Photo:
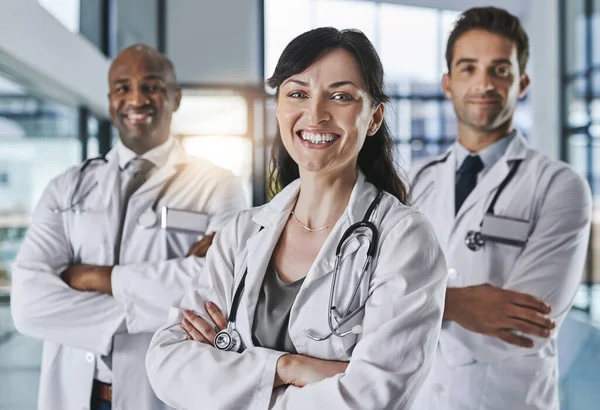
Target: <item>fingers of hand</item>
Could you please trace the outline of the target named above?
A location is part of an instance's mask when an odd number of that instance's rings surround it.
[[[197,243],[189,250],[188,256],[194,255],[199,257],[203,257],[205,256],[207,251],[210,246],[210,244],[204,243],[202,241]]]
[[[202,335],[188,320],[184,318],[181,323],[183,328],[184,328],[188,335],[186,340],[192,340],[203,343],[210,344],[211,344],[209,340]]]
[[[532,309],[526,308],[520,306],[516,306],[509,314],[510,317],[531,323],[532,324],[546,330],[552,330],[556,327],[556,323],[550,318]]]
[[[196,254],[197,252],[197,251],[201,245],[199,242],[196,242],[196,243],[191,246],[193,247],[191,247],[186,255],[186,257],[188,257]]]
[[[205,307],[211,318],[216,325],[219,331],[227,328],[228,321],[223,315],[219,308],[215,304],[211,302],[206,302]]]
[[[202,241],[205,246],[210,247],[210,245],[212,245],[214,239],[215,233],[210,233],[206,235],[205,235]]]
[[[546,315],[551,312],[551,306],[545,302],[533,296],[528,294],[511,291],[505,291],[510,293],[508,295],[510,301],[514,304],[520,306],[528,308],[533,309],[541,313]]]
[[[184,321],[182,321],[182,325],[187,332],[191,336],[196,340],[194,336],[196,331],[209,342],[208,343],[212,344],[214,340],[216,333],[213,327],[207,322],[202,318],[191,311],[187,310],[184,313]],[[184,323],[185,320],[188,323]]]
[[[212,244],[215,234],[216,233],[208,233],[204,235],[204,236],[198,243],[206,246],[210,246]]]
[[[541,327],[531,323],[515,318],[511,318],[508,322],[508,327],[511,329],[517,330],[526,334],[541,337],[546,338],[550,336],[550,330]]]
[[[495,336],[506,342],[513,345],[526,348],[530,348],[533,347],[533,342],[532,340],[515,334],[508,330],[500,330]]]
[[[202,247],[205,251],[205,252],[209,249],[212,244],[214,239],[215,233],[211,233],[213,234],[207,234],[202,240]]]
[[[215,233],[207,233],[203,238],[193,244],[190,248],[186,256],[187,257],[194,255],[200,257],[204,257],[207,251],[212,244]]]

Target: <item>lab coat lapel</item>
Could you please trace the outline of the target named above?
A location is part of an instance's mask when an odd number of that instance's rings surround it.
[[[456,158],[454,149],[452,149],[446,161],[434,167],[436,186],[433,188],[437,191],[433,199],[440,204],[440,214],[433,217],[437,220],[436,229],[440,236],[447,243],[451,232],[451,228],[453,224],[455,215],[455,164]]]
[[[247,244],[248,257],[247,260],[247,276],[245,282],[246,301],[247,307],[246,311],[248,315],[247,319],[251,330],[256,306],[266,270],[268,266],[283,229],[287,222],[287,218],[285,218],[259,232],[250,239]]]
[[[247,241],[247,276],[245,282],[245,291],[246,295],[245,299],[248,324],[251,330],[253,322],[254,315],[259,294],[262,286],[265,273],[279,239],[288,220],[297,196],[299,187],[299,183],[296,182],[287,187],[270,203],[265,206],[260,213],[255,216],[253,220],[257,225],[257,229],[263,228]]]
[[[457,223],[463,215],[478,202],[483,200],[489,203],[498,187],[507,176],[511,168],[512,164],[515,160],[521,160],[525,158],[527,150],[527,144],[521,133],[518,133],[508,147],[504,155],[480,181],[466,199],[456,217]]]

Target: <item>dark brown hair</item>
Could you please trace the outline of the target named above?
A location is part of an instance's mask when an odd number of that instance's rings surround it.
[[[445,55],[448,71],[450,74],[454,51],[454,46],[459,37],[470,30],[477,29],[481,29],[507,38],[514,42],[517,48],[517,55],[519,66],[520,74],[524,74],[529,56],[529,39],[518,18],[505,10],[493,7],[482,7],[480,8],[471,8],[459,16],[448,38]]]
[[[390,98],[383,92],[383,68],[379,57],[373,45],[363,33],[357,30],[338,30],[330,26],[311,30],[300,35],[290,42],[283,52],[276,66],[273,76],[267,80],[267,85],[276,90],[278,95],[281,84],[290,77],[304,71],[326,51],[334,49],[344,49],[354,56],[359,65],[363,81],[374,106],[388,102]],[[409,198],[408,191],[400,177],[394,163],[395,144],[385,119],[376,133],[366,138],[358,156],[358,166],[365,175],[367,180],[378,188],[388,192],[406,204]],[[270,186],[273,195],[299,177],[298,166],[284,147],[279,131],[272,148]]]

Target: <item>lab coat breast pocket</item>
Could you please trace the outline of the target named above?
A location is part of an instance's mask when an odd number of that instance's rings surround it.
[[[165,258],[168,259],[179,258],[185,256],[193,245],[205,236],[197,233],[172,231],[165,229],[161,229],[162,233],[161,237],[163,238]]]
[[[512,273],[514,264],[527,246],[512,245],[491,241],[487,241],[482,253],[491,271],[490,279],[490,283],[495,286],[503,286],[508,279],[508,276]],[[533,212],[532,206],[529,201],[524,200],[520,202],[514,201],[496,206],[496,215],[513,219],[524,221],[529,224],[528,234],[531,235],[533,227],[531,220]],[[525,197],[523,192],[520,192],[521,197]]]
[[[208,217],[206,213],[189,210],[184,208],[180,209],[164,207],[161,211],[159,217],[161,226],[163,226],[163,235],[165,246],[165,256],[167,259],[178,258],[186,255],[192,246],[197,242],[203,238],[208,227]]]

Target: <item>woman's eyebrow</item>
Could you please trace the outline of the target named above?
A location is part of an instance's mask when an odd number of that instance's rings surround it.
[[[302,86],[307,87],[308,85],[308,83],[306,82],[294,79],[288,79],[281,85],[284,85],[289,82],[295,83]]]
[[[355,83],[349,80],[346,80],[342,81],[338,81],[331,84],[330,85],[329,87],[332,88],[336,88],[341,87],[347,85],[351,85],[358,89],[361,89]]]

